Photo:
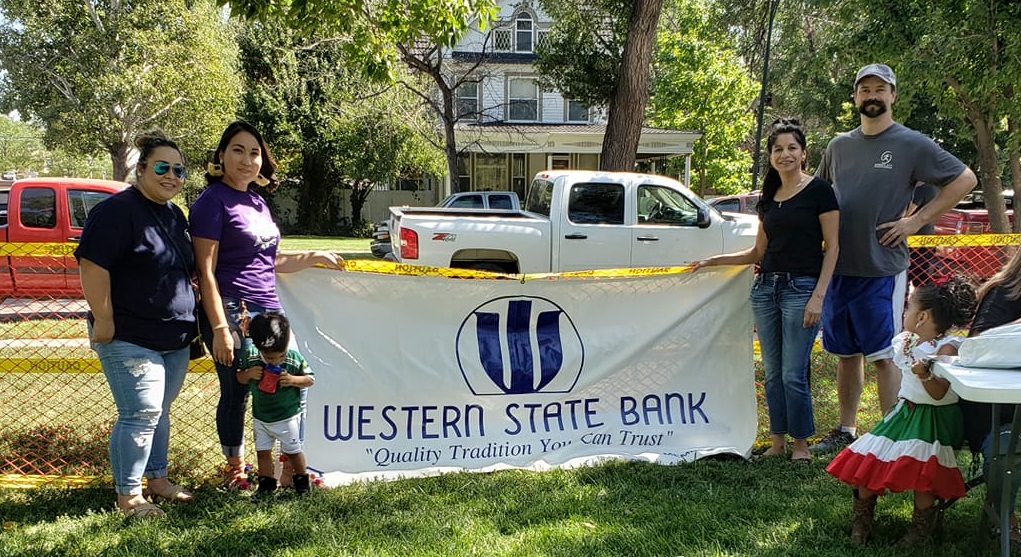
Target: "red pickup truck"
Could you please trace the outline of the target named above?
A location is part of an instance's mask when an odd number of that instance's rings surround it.
[[[33,178],[15,181],[8,186],[0,185],[0,299],[11,297],[82,297],[77,263],[72,254],[89,211],[99,202],[129,186],[125,183],[103,180],[72,178]],[[44,246],[20,246],[24,243],[35,244],[63,244]]]
[[[1001,250],[994,247],[937,247],[934,254],[939,260],[942,269],[963,272],[978,280],[986,280],[1000,269],[1005,261]],[[956,206],[940,216],[934,224],[934,233],[938,235],[955,235],[990,234],[989,216],[980,192],[974,192]],[[1008,220],[1012,223],[1014,218],[1013,201],[1013,190],[1003,190]]]

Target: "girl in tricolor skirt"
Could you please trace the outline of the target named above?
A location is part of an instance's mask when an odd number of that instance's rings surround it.
[[[870,535],[877,496],[887,492],[914,491],[914,510],[912,524],[897,546],[909,547],[926,543],[932,536],[936,515],[935,500],[964,497],[965,493],[963,477],[957,465],[954,451],[963,440],[963,424],[957,396],[951,389],[947,380],[932,374],[932,363],[940,355],[956,355],[960,340],[947,334],[953,326],[967,326],[974,314],[976,299],[974,288],[963,278],[948,277],[916,289],[909,300],[904,319],[904,331],[893,338],[894,362],[902,372],[898,403],[874,428],[839,453],[825,469],[834,477],[855,487],[854,495],[851,540],[856,545],[864,544]]]

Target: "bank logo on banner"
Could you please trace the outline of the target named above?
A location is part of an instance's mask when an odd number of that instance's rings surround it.
[[[551,300],[535,297],[517,296],[494,299],[479,306],[466,317],[458,330],[456,344],[458,365],[470,390],[477,395],[509,395],[539,393],[567,393],[573,389],[582,371],[584,360],[584,347],[580,336],[568,314]]]

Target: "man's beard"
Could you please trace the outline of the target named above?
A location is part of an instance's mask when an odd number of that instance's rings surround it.
[[[870,118],[876,118],[887,112],[888,108],[884,101],[877,99],[870,99],[861,103],[857,108],[859,114],[863,115]]]

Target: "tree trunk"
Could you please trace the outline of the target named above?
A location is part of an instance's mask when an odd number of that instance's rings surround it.
[[[1021,190],[1021,153],[1017,147],[1009,148],[1009,164],[1012,188],[1015,194],[1014,199],[1017,200],[1016,193]],[[1015,137],[1019,131],[1017,120],[1013,117],[1008,117],[1008,130],[1010,136]],[[1021,219],[1017,214],[1017,207],[1014,205],[1015,214],[1012,229],[1013,233],[1021,233]]]
[[[117,181],[126,181],[129,171],[127,160],[128,158],[129,145],[124,142],[119,142],[110,146],[108,151],[111,157],[113,171],[112,176],[112,180]]]
[[[314,234],[328,234],[332,232],[336,221],[336,211],[333,195],[334,188],[331,180],[327,179],[324,169],[329,168],[329,155],[315,149],[302,153],[302,184],[300,189],[299,210],[299,222],[298,227],[304,232]]]
[[[650,62],[663,0],[635,0],[632,7],[624,49],[616,87],[611,100],[602,150],[600,169],[608,171],[633,171],[646,107],[649,96]]]
[[[353,186],[351,191],[350,202],[352,213],[352,227],[354,232],[358,232],[361,228],[363,223],[361,213],[365,203],[372,190],[372,185],[361,182],[356,182]]]
[[[959,82],[951,76],[946,76],[946,82],[954,91],[960,100],[967,119],[975,131],[975,141],[979,159],[978,182],[981,187],[989,219],[990,231],[994,233],[1006,233],[1009,228],[1005,210],[997,148],[993,132],[993,123],[999,120],[996,115],[985,112],[965,94]]]
[[[991,233],[1006,233],[1009,229],[1005,208],[1000,175],[1000,168],[996,150],[996,146],[991,127],[983,118],[981,121],[972,121],[976,131],[975,140],[979,158],[979,181],[981,185],[986,208],[988,212]]]

